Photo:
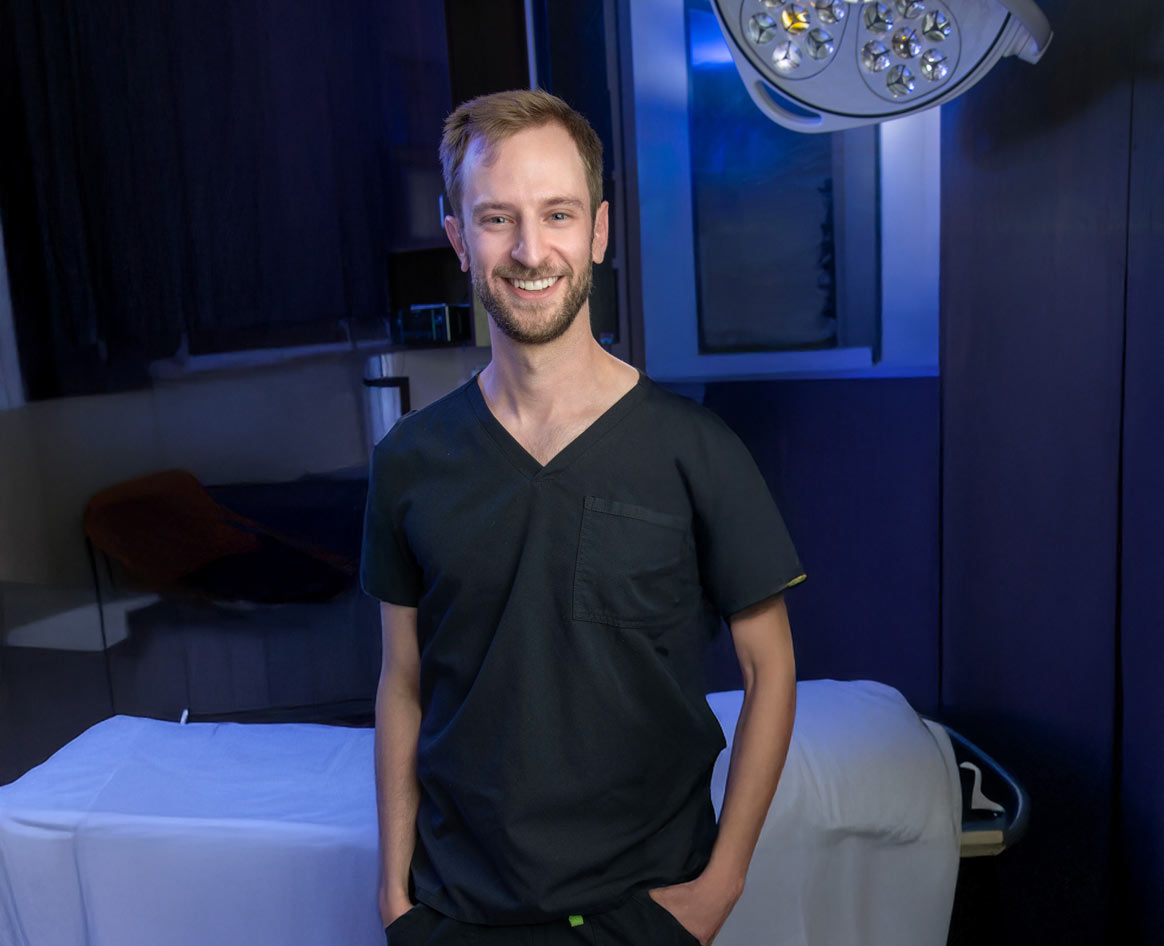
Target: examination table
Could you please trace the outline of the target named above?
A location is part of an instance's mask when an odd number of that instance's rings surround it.
[[[0,788],[0,943],[27,946],[379,946],[384,940],[376,910],[377,838],[370,730],[305,724],[176,723],[119,715],[96,725],[15,782]],[[961,843],[962,789],[952,744],[943,727],[920,718],[896,691],[879,683],[820,681],[799,683],[796,726],[785,772],[756,850],[745,892],[716,942],[723,946],[940,946],[946,942]],[[738,691],[709,695],[709,702],[730,740],[742,696]],[[729,756],[724,752],[714,772],[713,795],[717,808],[722,800]]]

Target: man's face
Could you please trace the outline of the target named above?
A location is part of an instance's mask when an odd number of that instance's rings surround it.
[[[511,339],[526,344],[548,343],[564,333],[587,304],[591,286],[592,263],[602,261],[608,234],[608,205],[604,202],[592,219],[584,166],[572,138],[560,125],[552,124],[522,131],[500,142],[488,161],[476,143],[470,146],[462,170],[462,220],[446,217],[446,230],[464,269],[470,271],[474,288],[499,329]]]

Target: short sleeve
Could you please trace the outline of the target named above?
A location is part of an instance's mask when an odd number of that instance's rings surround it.
[[[416,606],[421,593],[421,572],[404,534],[398,511],[401,505],[401,485],[400,462],[394,462],[391,433],[375,447],[370,467],[368,494],[365,514],[360,574],[361,586],[366,593],[383,601],[404,606]]]
[[[708,414],[701,428],[689,480],[694,505],[696,538],[702,582],[710,600],[725,618],[805,580],[805,573],[781,515],[750,452],[734,432],[716,416]]]

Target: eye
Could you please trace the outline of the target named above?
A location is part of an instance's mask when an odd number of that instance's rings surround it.
[[[551,212],[550,219],[556,222],[563,222],[570,219],[570,213],[563,211]]]
[[[487,225],[504,225],[507,221],[507,217],[496,215],[485,218],[484,223]]]

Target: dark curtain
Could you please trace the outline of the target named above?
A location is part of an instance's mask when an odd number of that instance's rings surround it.
[[[897,687],[920,713],[939,713],[940,640],[934,631],[939,621],[939,384],[936,378],[720,382],[707,384],[704,402],[734,429],[748,446],[773,492],[808,574],[808,581],[787,594],[796,648],[797,673],[800,678],[872,679]],[[710,670],[719,685],[742,686],[735,655],[725,647],[711,659]]]
[[[1117,743],[1118,775],[1121,791],[1117,807],[1119,870],[1115,878],[1118,915],[1134,933],[1128,939],[1148,943],[1164,942],[1164,736],[1164,632],[1164,472],[1164,373],[1160,368],[1164,347],[1161,265],[1164,260],[1164,12],[1150,9],[1146,0],[1139,0],[1137,13],[1154,23],[1150,42],[1137,66],[1133,100],[1130,144],[1125,349],[1125,376],[1122,465],[1119,684],[1122,719]]]
[[[148,361],[176,353],[186,343],[192,353],[344,339],[356,325],[374,322],[384,312],[384,135],[390,104],[383,38],[386,5],[370,0],[216,0],[197,3],[157,0],[5,0],[11,48],[0,128],[11,146],[0,191],[7,242],[18,243],[12,280],[22,364],[32,397],[123,389],[147,382]]]
[[[1111,5],[1109,28],[1131,40],[1123,47],[1099,42],[1068,0],[1039,0],[1056,30],[1053,44],[1037,67],[1004,62],[967,95],[942,109],[943,712],[1020,777],[1033,797],[1030,832],[1011,852],[963,864],[960,892],[963,943],[1164,943],[1164,818],[1161,814],[1164,746],[1164,636],[1161,631],[1164,501],[1161,491],[1163,405],[1159,274],[1164,235],[1164,15],[1150,0]]]

